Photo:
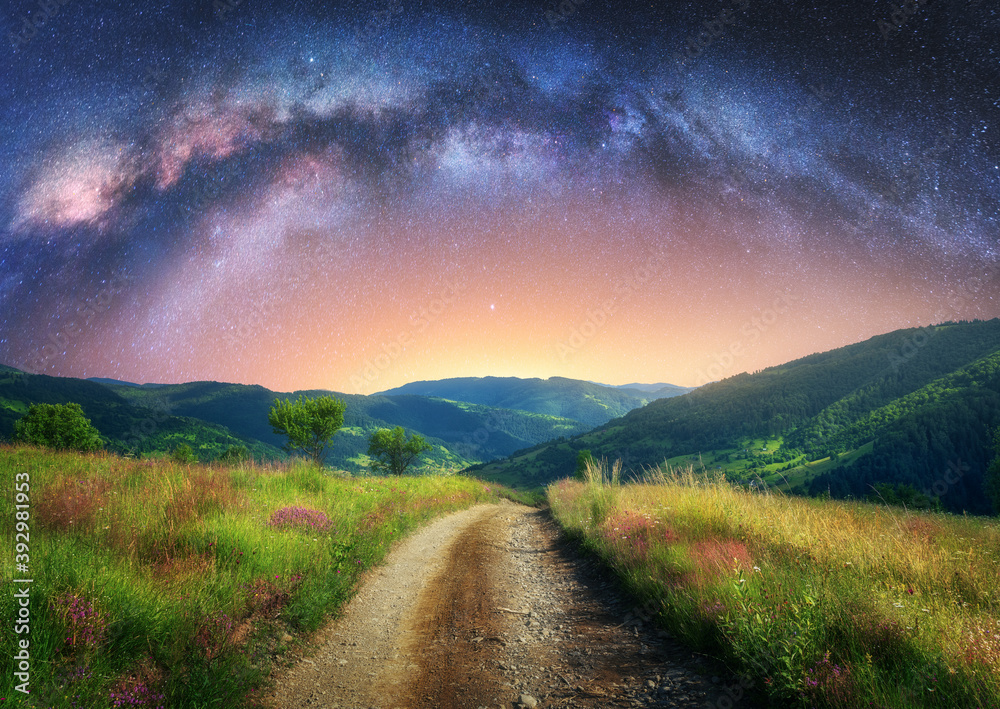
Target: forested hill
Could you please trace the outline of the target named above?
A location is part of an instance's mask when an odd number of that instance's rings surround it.
[[[789,440],[814,448],[822,445],[825,437],[854,418],[889,403],[1000,349],[1000,318],[985,322],[947,324],[930,328],[902,330],[873,338],[864,342],[796,360],[752,374],[743,374],[703,387],[679,399],[659,400],[608,425],[616,430],[610,441],[633,444],[636,437],[658,439],[667,446],[658,452],[685,452],[717,447],[738,438],[792,434]]]
[[[202,462],[214,460],[232,446],[244,446],[258,460],[285,457],[280,448],[285,439],[273,432],[268,422],[268,411],[276,398],[325,395],[330,391],[277,393],[260,386],[211,382],[141,385],[104,379],[95,381],[28,374],[0,364],[0,440],[11,437],[15,422],[34,403],[78,403],[101,434],[109,451],[141,455],[169,453],[181,443],[188,443]],[[422,457],[415,469],[456,471],[476,462],[501,458],[518,449],[550,439],[582,433],[591,427],[565,418],[416,396],[336,395],[347,402],[344,425],[334,437],[326,461],[329,466],[354,472],[366,471],[368,438],[375,429],[396,426],[424,435],[433,448]]]
[[[567,418],[582,422],[590,427],[598,426],[657,399],[681,395],[691,389],[667,384],[658,385],[653,389],[615,387],[560,377],[523,379],[514,377],[467,377],[415,382],[381,393],[385,395],[408,394],[426,396]]]
[[[767,482],[777,482],[779,472],[795,491],[860,496],[871,494],[875,484],[884,483],[905,493],[904,484],[919,493],[934,492],[948,509],[987,513],[991,510],[982,490],[982,475],[991,455],[988,432],[1000,423],[1000,319],[903,330],[750,374],[743,374],[705,386],[682,397],[655,401],[581,437],[553,445],[534,447],[489,470],[509,480],[524,475],[539,481],[572,472],[576,452],[584,448],[609,459],[622,458],[634,472],[665,461],[693,460],[706,469],[724,470],[731,478],[762,476]]]
[[[140,401],[121,396],[117,391],[99,383],[81,379],[29,374],[0,364],[0,440],[9,439],[14,432],[14,423],[35,403],[55,404],[78,403],[100,433],[106,447],[113,452],[139,455],[171,451],[180,443],[187,443],[205,460],[214,459],[233,446],[244,447],[257,459],[281,457],[282,453],[277,447],[253,438],[240,435],[222,425],[179,414],[162,399],[151,398]]]
[[[335,437],[327,461],[328,465],[356,472],[363,469],[368,436],[377,428],[400,426],[423,435],[435,446],[427,462],[449,469],[505,456],[519,448],[562,436],[576,435],[590,428],[580,422],[558,417],[417,396],[354,395],[334,393],[346,402],[344,425]],[[192,382],[183,384],[150,386],[108,385],[121,396],[136,402],[166,400],[174,412],[224,425],[236,433],[279,446],[283,438],[274,434],[268,423],[268,411],[275,398],[295,398],[301,394],[310,397],[332,394],[326,390],[311,390],[288,393],[275,392],[261,386],[213,382]]]

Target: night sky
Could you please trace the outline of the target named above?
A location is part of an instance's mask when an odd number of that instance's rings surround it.
[[[0,14],[0,269],[0,361],[35,373],[154,382],[212,380],[253,383],[284,391],[311,387],[366,394],[415,380],[462,376],[563,376],[615,384],[639,381],[694,385],[779,363],[904,327],[1000,315],[1000,6],[993,0],[894,3],[735,0],[715,3],[529,2],[266,2],[262,0],[115,3],[92,0],[12,1]]]

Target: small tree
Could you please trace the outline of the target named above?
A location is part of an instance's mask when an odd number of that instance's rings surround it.
[[[984,480],[984,484],[985,490],[992,503],[995,510],[1000,514],[1000,426],[993,432],[993,447],[995,456],[987,468]]]
[[[584,449],[578,452],[576,460],[576,467],[574,475],[575,478],[582,481],[586,479],[586,471],[589,464],[594,464],[594,459],[590,450]]]
[[[182,442],[176,446],[170,454],[170,458],[175,462],[183,464],[189,464],[197,462],[197,458],[191,446]]]
[[[275,399],[269,413],[268,420],[275,434],[287,436],[288,440],[284,447],[290,453],[300,452],[311,458],[318,467],[322,467],[325,453],[331,438],[343,424],[346,403],[331,396],[324,396],[308,399],[301,395],[296,401]]]
[[[84,451],[94,451],[102,448],[103,444],[99,432],[85,416],[79,404],[69,403],[65,404],[32,404],[24,415],[14,425],[14,441],[58,449]]]
[[[250,451],[245,445],[231,445],[219,456],[218,461],[228,465],[239,465],[250,459]]]
[[[394,475],[403,475],[407,467],[425,451],[431,450],[431,447],[420,434],[413,434],[407,439],[402,427],[398,426],[392,429],[379,429],[372,433],[369,442],[368,454],[372,460],[372,466],[377,470]]]

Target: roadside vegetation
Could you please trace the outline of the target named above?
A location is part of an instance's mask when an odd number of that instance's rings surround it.
[[[720,477],[712,481],[691,472],[653,470],[642,483],[618,484],[618,466],[588,463],[583,481],[564,479],[547,488],[553,515],[564,529],[610,566],[662,626],[693,647],[718,657],[758,691],[782,705],[810,707],[1000,707],[1000,525],[995,521],[857,502],[824,501],[749,491]]]
[[[0,598],[0,618],[17,618],[11,580],[30,577],[30,635],[0,635],[0,695],[3,706],[61,707],[235,707],[252,705],[276,659],[304,634],[314,630],[351,597],[361,573],[382,561],[392,543],[433,517],[514,494],[496,485],[463,476],[350,477],[318,468],[306,460],[262,466],[234,453],[231,464],[186,463],[184,456],[139,461],[109,454],[54,451],[25,446],[0,446],[0,479],[11,496],[17,474],[29,481],[27,565],[15,575],[13,564],[4,565],[4,593]],[[14,659],[18,639],[30,639],[30,705],[15,688]],[[15,539],[15,516],[12,511],[0,520],[4,539]]]

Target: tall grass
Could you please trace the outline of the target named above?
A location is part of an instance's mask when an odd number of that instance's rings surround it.
[[[653,471],[642,483],[612,485],[603,469],[588,471],[586,482],[563,480],[547,489],[552,511],[562,527],[605,560],[671,632],[700,650],[715,654],[778,702],[809,707],[1000,707],[1000,526],[994,521],[895,509],[862,503],[822,501],[748,492],[721,479],[711,482],[687,473]]]
[[[85,455],[0,446],[0,475],[6,500],[13,500],[15,473],[30,476],[30,524],[31,630],[28,636],[4,632],[0,638],[0,697],[4,706],[64,707],[195,707],[252,705],[274,660],[296,636],[315,629],[350,597],[361,572],[382,560],[392,543],[431,517],[510,494],[500,487],[465,477],[344,478],[332,476],[305,464],[218,466],[186,465],[166,460],[136,461],[103,454]],[[13,659],[17,639],[30,639],[32,699],[15,690]],[[0,619],[11,626],[16,613],[12,591],[0,595]],[[0,521],[6,539],[15,539],[14,511],[11,504]],[[23,576],[4,564],[5,585]]]

